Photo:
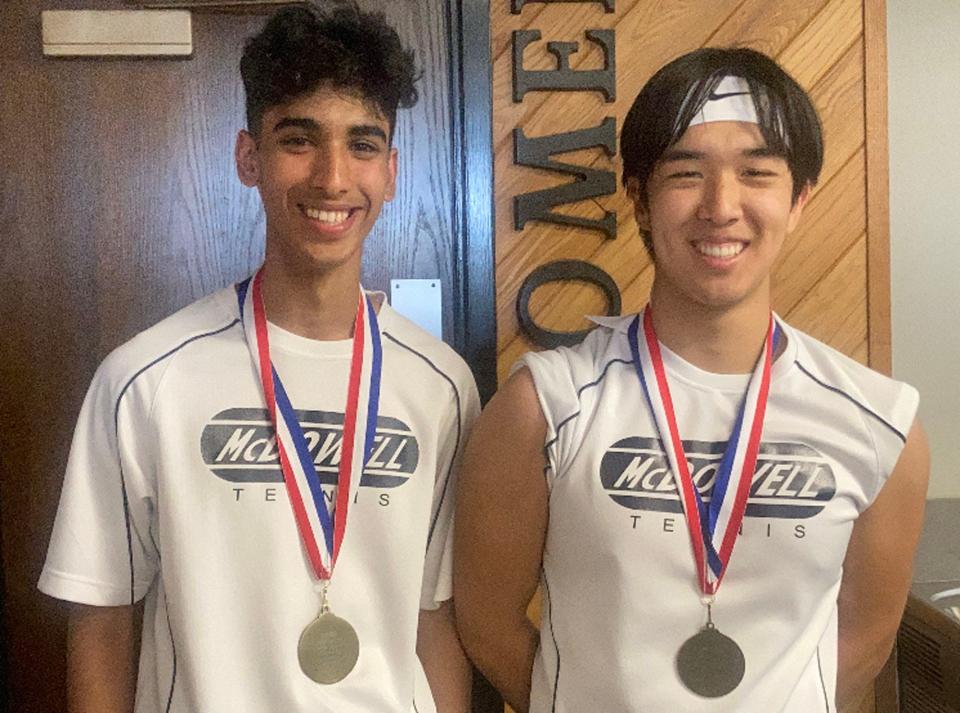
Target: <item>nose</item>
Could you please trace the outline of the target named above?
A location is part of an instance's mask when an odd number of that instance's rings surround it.
[[[724,171],[708,177],[705,181],[698,211],[698,217],[715,225],[721,226],[730,224],[741,217],[741,204],[740,185],[736,176],[728,172]]]
[[[331,196],[341,195],[346,192],[349,186],[350,174],[349,157],[346,149],[335,145],[327,145],[316,151],[311,170],[311,186],[319,190],[326,195]]]

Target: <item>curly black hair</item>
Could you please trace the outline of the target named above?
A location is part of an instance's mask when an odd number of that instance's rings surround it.
[[[406,108],[414,105],[418,98],[414,52],[404,47],[396,31],[387,23],[383,13],[362,11],[354,0],[327,3],[324,9],[314,6],[299,6],[282,9],[272,15],[260,33],[250,38],[245,45],[240,66],[246,97],[247,129],[256,136],[260,133],[263,113],[268,109],[325,86],[357,96],[375,106],[389,122],[392,136],[398,106]]]

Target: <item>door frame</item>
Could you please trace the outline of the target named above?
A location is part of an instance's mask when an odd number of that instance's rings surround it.
[[[451,111],[452,129],[454,229],[453,346],[467,361],[474,373],[482,403],[486,403],[497,389],[496,293],[495,276],[492,116],[492,70],[490,40],[490,0],[448,0],[448,22],[450,43]],[[474,668],[472,713],[504,713],[503,700],[488,681]]]
[[[497,388],[496,318],[494,240],[492,114],[492,79],[490,37],[490,0],[448,0],[448,23],[450,37],[451,115],[453,129],[454,229],[453,345],[473,368],[482,402],[486,402]]]

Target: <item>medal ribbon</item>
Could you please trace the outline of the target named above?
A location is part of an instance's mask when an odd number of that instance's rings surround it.
[[[660,435],[660,440],[675,478],[686,518],[701,590],[706,596],[715,594],[725,573],[743,519],[760,445],[768,395],[773,357],[779,337],[779,329],[771,315],[762,355],[758,360],[751,377],[715,478],[709,504],[705,504],[693,480],[680,436],[661,351],[653,326],[652,311],[648,305],[643,314],[644,340],[639,340],[640,315],[633,321],[628,330],[628,338],[636,371]]]
[[[341,444],[336,495],[332,510],[328,508],[303,430],[280,378],[271,361],[267,325],[261,293],[262,268],[254,277],[236,285],[242,325],[250,352],[258,371],[269,416],[275,432],[278,455],[286,488],[300,535],[317,579],[324,582],[330,579],[343,542],[350,504],[359,488],[363,467],[372,450],[376,433],[382,358],[380,334],[375,309],[361,288],[354,325],[351,362]],[[322,533],[323,547],[318,544]]]

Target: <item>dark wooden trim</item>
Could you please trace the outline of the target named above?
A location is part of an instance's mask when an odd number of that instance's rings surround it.
[[[449,0],[450,70],[450,101],[453,135],[454,254],[453,319],[454,325],[453,344],[473,369],[482,402],[486,403],[497,389],[496,304],[494,245],[493,150],[492,139],[492,73],[490,43],[490,0]],[[504,713],[503,701],[495,690],[478,671],[474,670],[472,713]]]
[[[493,394],[497,386],[493,187],[492,107],[492,75],[490,45],[490,9],[488,0],[449,0],[451,92],[450,97],[453,130],[454,184],[454,282],[452,296],[455,301],[453,344],[473,368],[482,401],[486,402]]]
[[[866,180],[868,350],[869,366],[888,375],[892,371],[891,323],[891,281],[889,219],[889,165],[887,99],[886,17],[885,0],[864,0],[863,4]]]
[[[9,662],[7,628],[7,618],[6,585],[5,568],[2,556],[2,544],[0,544],[0,713],[9,713]]]

